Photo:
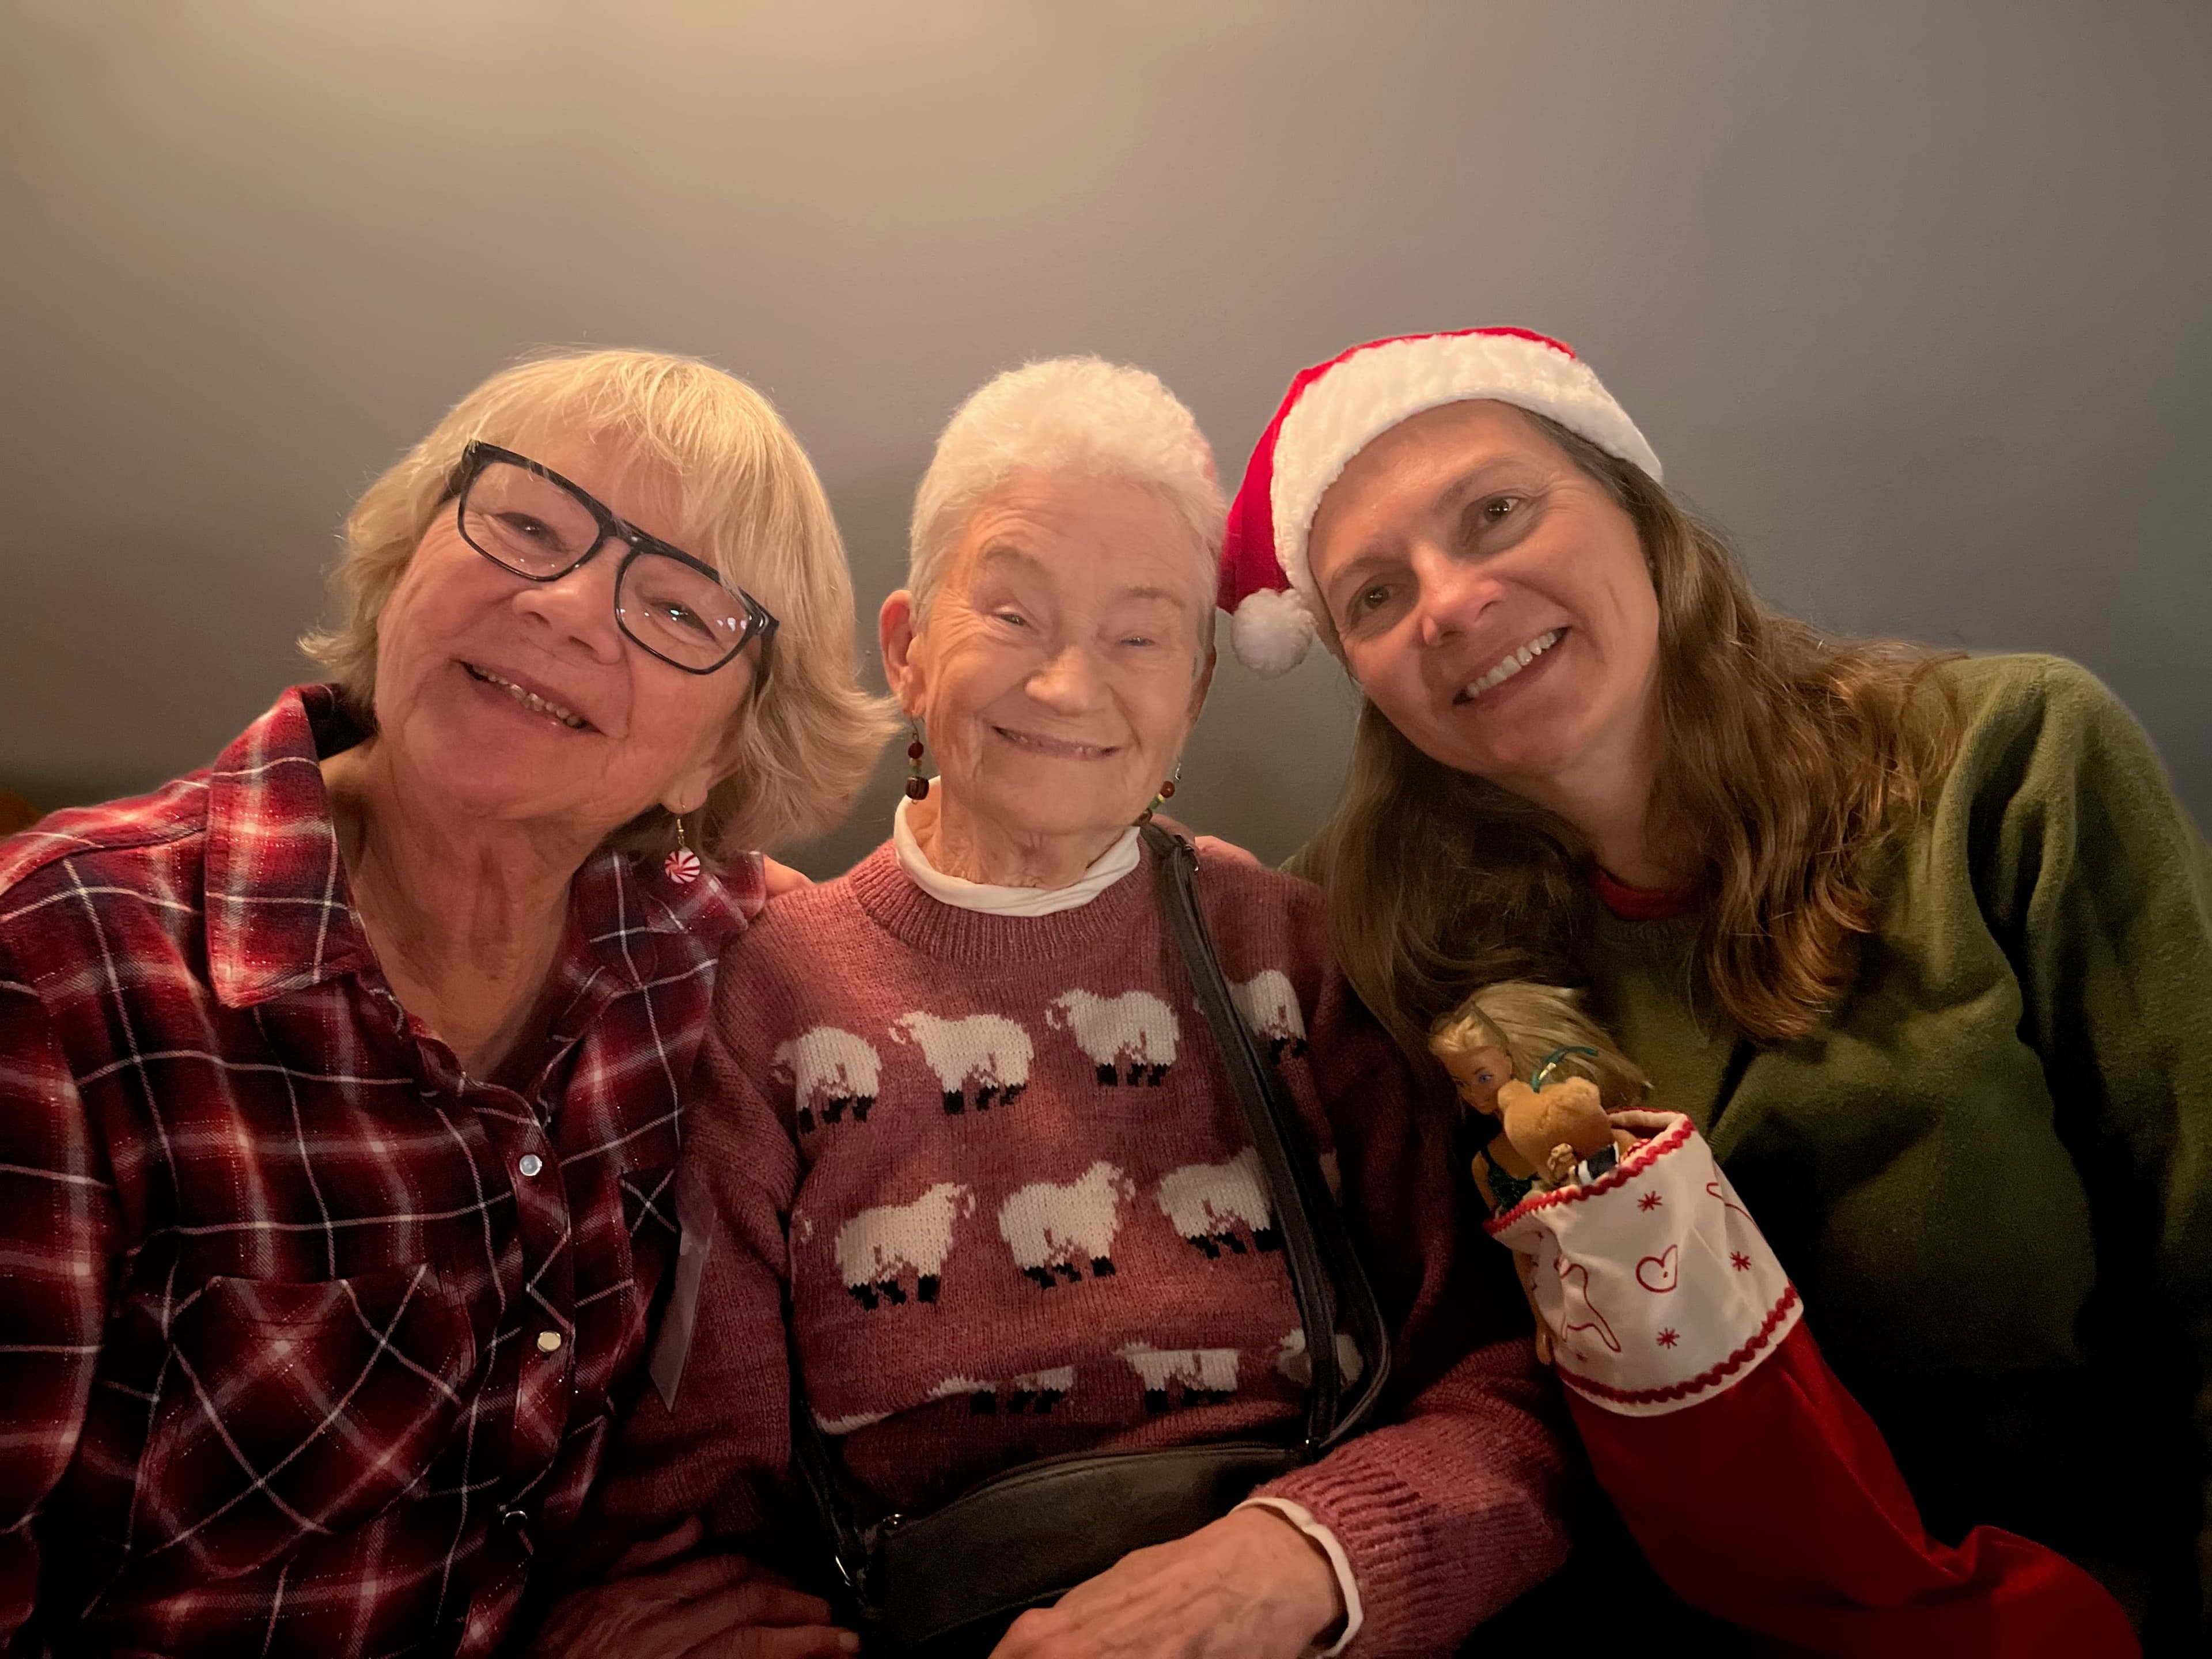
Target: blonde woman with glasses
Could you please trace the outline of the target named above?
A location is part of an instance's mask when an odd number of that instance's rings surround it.
[[[647,1318],[678,1244],[670,1198],[686,1082],[706,1016],[716,953],[763,902],[762,848],[826,828],[842,815],[887,731],[882,710],[854,684],[849,576],[820,483],[791,432],[757,392],[705,362],[643,352],[599,351],[527,362],[479,386],[368,489],[347,524],[338,626],[307,641],[333,680],[289,689],[210,765],[141,799],[53,815],[0,850],[0,1646],[330,1656],[495,1652],[571,1528],[644,1360]],[[691,1593],[802,1626],[827,1610],[758,1579],[727,1574]]]

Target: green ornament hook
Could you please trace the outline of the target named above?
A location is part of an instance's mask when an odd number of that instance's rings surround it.
[[[1531,1089],[1540,1092],[1553,1069],[1570,1055],[1581,1054],[1595,1059],[1599,1058],[1599,1051],[1588,1046],[1571,1046],[1561,1048],[1553,1052],[1532,1076]]]

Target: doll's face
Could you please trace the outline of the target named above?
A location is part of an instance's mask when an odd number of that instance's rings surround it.
[[[1469,1053],[1440,1057],[1455,1083],[1460,1099],[1473,1110],[1491,1116],[1498,1115],[1498,1091],[1513,1075],[1510,1060],[1499,1048],[1488,1047]]]

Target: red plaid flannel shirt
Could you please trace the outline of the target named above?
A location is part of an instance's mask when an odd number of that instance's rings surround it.
[[[531,1565],[574,1521],[602,1460],[617,1402],[641,1372],[649,1306],[672,1259],[679,1095],[702,1029],[718,947],[762,902],[758,861],[679,889],[638,860],[603,854],[579,872],[547,1062],[526,1095],[466,1078],[448,1048],[398,1006],[351,908],[317,760],[353,738],[330,688],[290,690],[210,768],[140,800],[61,813],[0,846],[0,1645],[157,1654],[488,1652],[512,1627]]]

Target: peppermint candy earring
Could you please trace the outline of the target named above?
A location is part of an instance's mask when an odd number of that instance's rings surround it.
[[[677,846],[668,853],[664,861],[664,874],[670,882],[679,886],[687,886],[698,879],[703,868],[700,858],[688,848],[683,816],[678,813],[675,817]]]

